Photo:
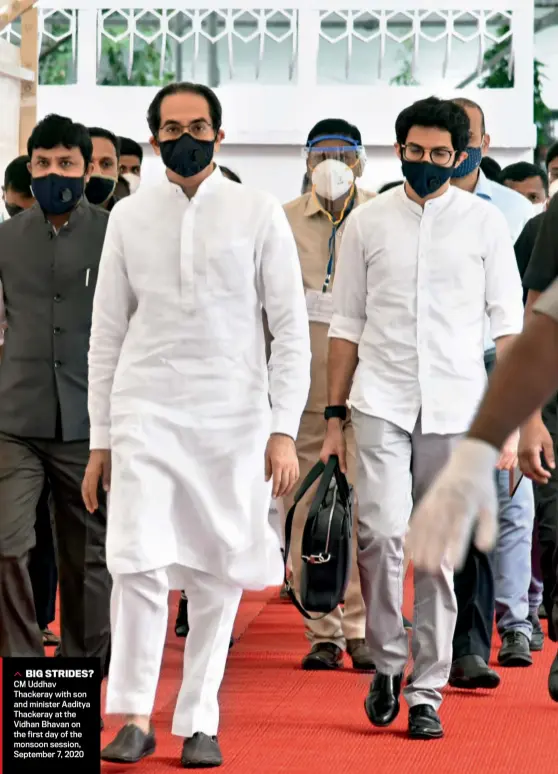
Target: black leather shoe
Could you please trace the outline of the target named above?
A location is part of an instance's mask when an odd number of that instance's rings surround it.
[[[449,679],[449,685],[456,688],[472,690],[477,689],[494,689],[500,684],[500,677],[494,670],[490,669],[486,663],[480,656],[474,655],[467,655],[454,660],[451,667]]]
[[[187,599],[181,597],[179,604],[175,626],[175,633],[177,637],[183,638],[187,636],[189,630],[188,613]]]
[[[538,616],[534,615],[530,615],[528,619],[532,625],[533,629],[530,642],[530,648],[531,652],[538,652],[543,650],[544,644],[544,633]]]
[[[118,733],[114,740],[103,749],[101,753],[101,760],[109,762],[120,763],[136,763],[144,758],[153,754],[156,748],[156,742],[154,733],[152,729],[146,735],[138,726],[131,724],[126,724]]]
[[[548,681],[548,688],[550,697],[553,701],[558,702],[558,652],[551,666]]]
[[[182,768],[208,768],[221,766],[223,762],[221,751],[216,737],[212,736],[208,736],[202,733],[196,733],[191,738],[184,740],[181,762]]]
[[[502,645],[498,654],[498,661],[502,666],[511,667],[524,667],[532,665],[533,661],[530,650],[530,645],[528,637],[520,631],[512,630],[504,633],[502,639]]]
[[[400,705],[399,699],[403,678],[403,674],[392,676],[377,673],[371,684],[369,694],[366,699],[364,704],[366,713],[371,723],[376,726],[381,727],[389,726],[395,719],[399,713]]]
[[[347,641],[347,652],[352,660],[354,670],[363,671],[374,671],[375,667],[371,650],[366,644],[365,639],[352,639]]]
[[[410,739],[421,739],[425,740],[442,738],[444,734],[440,719],[434,708],[429,705],[423,704],[409,708],[409,720],[408,731]]]
[[[326,643],[318,643],[313,646],[310,652],[306,655],[302,661],[302,670],[313,670],[320,671],[337,669],[342,666],[343,660],[343,652],[338,646],[333,643],[324,642]]]

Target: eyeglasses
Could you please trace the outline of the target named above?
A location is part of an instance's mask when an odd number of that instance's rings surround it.
[[[446,148],[440,148],[426,149],[419,145],[411,143],[401,146],[402,154],[404,160],[412,162],[421,162],[428,153],[429,159],[434,165],[441,166],[448,166],[453,159],[455,152]]]
[[[159,131],[159,138],[162,140],[174,140],[186,133],[197,139],[213,139],[215,134],[213,127],[209,123],[204,120],[197,120],[185,126],[177,122],[167,122]]]

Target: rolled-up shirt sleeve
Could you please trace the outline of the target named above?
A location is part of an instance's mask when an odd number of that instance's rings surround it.
[[[494,208],[487,219],[485,225],[487,236],[487,248],[485,258],[485,296],[486,312],[490,321],[490,333],[493,340],[506,336],[519,334],[523,326],[523,292],[513,244],[506,221],[501,213]]]
[[[89,354],[89,375],[88,404],[90,423],[90,449],[110,449],[110,405],[113,382],[120,355],[122,344],[127,333],[129,320],[136,306],[136,302],[127,277],[117,212],[113,212],[109,220],[102,253],[94,299]]]
[[[330,338],[343,339],[359,345],[365,325],[366,317],[367,273],[364,248],[358,223],[357,212],[349,217],[343,236],[335,273],[333,289],[333,314],[328,334]]]
[[[272,433],[284,434],[296,439],[302,414],[309,394],[311,355],[309,325],[301,269],[295,240],[286,216],[279,202],[272,202],[259,257],[259,270],[261,301],[267,318],[268,332],[266,343],[269,348],[269,388],[272,411]]]

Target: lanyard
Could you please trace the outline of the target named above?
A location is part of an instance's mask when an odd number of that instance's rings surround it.
[[[326,293],[329,287],[335,263],[336,245],[336,238],[338,230],[350,213],[354,205],[356,197],[356,193],[354,190],[350,200],[345,206],[340,218],[337,222],[334,222],[328,212],[326,213],[332,222],[332,230],[328,244],[328,249],[329,257],[327,266],[326,275],[321,292]]]

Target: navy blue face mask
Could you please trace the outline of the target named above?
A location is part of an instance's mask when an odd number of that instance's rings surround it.
[[[465,177],[475,171],[480,166],[482,159],[482,147],[468,147],[466,150],[467,154],[467,158],[458,166],[454,168],[452,176],[454,179]]]
[[[452,176],[454,169],[453,167],[443,167],[427,162],[412,162],[403,160],[402,165],[402,172],[405,178],[411,187],[418,196],[423,199],[439,190]]]
[[[43,177],[33,177],[32,182],[32,190],[36,200],[45,213],[53,215],[59,215],[64,214],[72,210],[83,196],[85,184],[83,177],[68,177],[56,174],[50,174]]]
[[[194,139],[191,135],[185,133],[179,139],[160,142],[161,157],[166,167],[183,178],[193,177],[201,172],[211,164],[214,155],[215,141],[203,141]]]

